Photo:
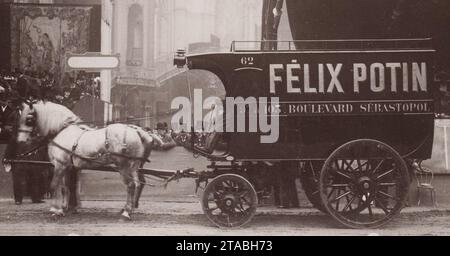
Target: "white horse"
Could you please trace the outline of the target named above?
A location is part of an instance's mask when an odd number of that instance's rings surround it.
[[[50,161],[54,166],[55,171],[51,186],[55,193],[55,199],[51,212],[56,216],[63,216],[68,207],[69,191],[66,180],[69,172],[74,171],[78,175],[81,169],[94,169],[106,166],[113,166],[118,170],[127,188],[127,201],[121,215],[129,220],[138,200],[141,183],[138,178],[138,170],[147,160],[150,154],[153,142],[159,142],[159,138],[150,135],[139,127],[121,124],[114,124],[102,129],[94,130],[80,125],[81,120],[72,112],[64,106],[49,102],[40,101],[35,103],[24,103],[20,117],[17,138],[18,143],[27,143],[34,134],[47,137],[49,142],[48,151]],[[77,205],[79,206],[78,186],[76,190]]]

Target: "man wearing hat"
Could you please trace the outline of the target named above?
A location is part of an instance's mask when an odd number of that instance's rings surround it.
[[[162,123],[157,123],[156,132],[156,134],[155,135],[159,137],[161,139],[162,143],[157,145],[156,146],[155,150],[162,150],[164,151],[169,150],[175,147],[176,147],[177,144],[176,143],[168,132],[168,127]]]

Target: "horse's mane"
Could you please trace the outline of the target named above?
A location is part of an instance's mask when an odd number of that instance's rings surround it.
[[[70,110],[64,106],[52,102],[46,101],[40,101],[32,107],[36,110],[37,116],[37,122],[41,135],[45,136],[50,135],[55,135],[63,129],[69,125],[81,122],[81,119]]]

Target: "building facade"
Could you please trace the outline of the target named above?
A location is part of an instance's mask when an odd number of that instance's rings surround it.
[[[111,41],[112,53],[120,54],[120,68],[112,76],[112,102],[114,103],[113,120],[123,120],[131,117],[144,120],[139,123],[143,126],[152,127],[157,121],[166,120],[165,113],[170,113],[169,109],[172,98],[177,95],[169,88],[163,88],[167,83],[170,88],[177,87],[177,81],[168,82],[178,71],[173,65],[173,57],[176,50],[181,48],[193,52],[220,51],[229,51],[232,40],[260,40],[261,21],[260,14],[262,6],[260,0],[249,0],[245,1],[231,0],[227,1],[211,0],[121,0],[119,1],[110,1],[112,13],[112,25]],[[178,86],[187,86],[184,84],[178,84]],[[135,97],[140,98],[137,102]]]

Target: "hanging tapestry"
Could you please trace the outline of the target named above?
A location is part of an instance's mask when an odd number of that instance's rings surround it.
[[[91,14],[92,7],[25,5],[14,5],[11,9],[11,67],[26,71],[40,73],[49,73],[53,75],[57,81],[61,81],[65,66],[65,57],[66,53],[83,53],[88,51],[89,47],[89,34]]]

